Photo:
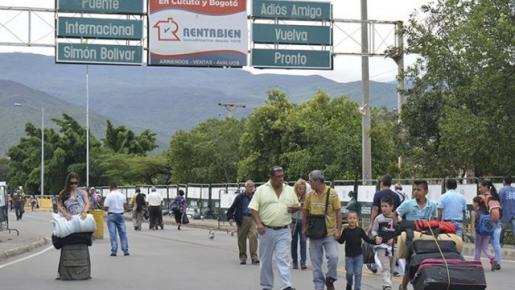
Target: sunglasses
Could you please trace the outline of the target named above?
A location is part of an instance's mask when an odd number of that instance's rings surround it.
[[[71,182],[68,184],[73,185],[78,185],[78,184],[77,180],[76,182]]]

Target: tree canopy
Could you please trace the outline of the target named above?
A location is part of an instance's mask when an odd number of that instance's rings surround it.
[[[484,0],[480,1],[460,0],[447,1],[439,0],[422,6],[421,13],[412,16],[405,30],[408,43],[408,52],[419,55],[416,63],[407,69],[406,76],[412,83],[412,87],[406,92],[409,97],[403,109],[402,120],[403,127],[406,133],[403,141],[407,144],[405,153],[407,169],[414,174],[432,176],[458,175],[470,169],[474,170],[477,175],[502,175],[515,169],[515,150],[513,134],[515,130],[515,116],[512,111],[515,106],[515,48],[514,3],[509,0]]]

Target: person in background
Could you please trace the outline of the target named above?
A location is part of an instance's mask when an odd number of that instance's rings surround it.
[[[292,236],[291,253],[293,264],[292,269],[299,269],[299,262],[298,258],[299,250],[299,243],[300,245],[300,266],[302,270],[307,269],[306,262],[306,236],[303,231],[302,220],[302,213],[303,212],[299,211],[293,214],[292,222],[291,226]],[[303,204],[307,193],[307,182],[303,179],[299,179],[294,185],[294,191],[302,208]]]
[[[401,184],[400,183],[396,183],[394,187],[395,191],[397,194],[400,200],[401,205],[405,200],[407,200],[411,199],[411,196],[403,192],[403,188]]]
[[[136,188],[135,193],[136,194],[132,197],[131,204],[133,211],[133,222],[134,228],[137,232],[142,230],[142,226],[144,210],[146,205],[145,196],[146,195],[141,192],[140,188]]]
[[[186,212],[187,206],[187,202],[184,196],[185,194],[183,190],[179,190],[178,194],[174,200],[171,204],[170,207],[175,218],[176,223],[178,227],[179,228],[176,229],[181,230],[181,228],[183,216]]]
[[[472,232],[474,236],[474,241],[475,249],[474,260],[480,261],[481,253],[484,253],[489,260],[493,270],[495,270],[494,264],[496,265],[495,255],[489,251],[489,242],[492,234],[481,234],[479,228],[479,222],[481,215],[489,215],[485,202],[485,199],[481,196],[476,196],[473,200],[473,210],[471,214],[471,226]]]
[[[500,220],[501,214],[500,198],[495,187],[490,180],[482,180],[479,185],[479,190],[480,194],[484,196],[487,209],[489,213],[492,224],[494,228],[491,241],[492,245],[494,249],[495,253],[496,264],[492,266],[492,271],[501,269],[501,261],[502,257],[501,254],[500,239],[502,228]]]
[[[454,179],[448,179],[446,182],[447,192],[442,195],[438,203],[438,218],[445,221],[453,224],[456,230],[456,234],[463,239],[463,219],[467,208],[466,201],[464,195],[457,191],[457,181]]]
[[[351,199],[349,202],[345,207],[346,210],[349,211],[354,211],[358,213],[358,216],[362,215],[361,214],[361,205],[358,201],[357,196],[357,192],[351,191],[349,191],[348,195]]]
[[[503,184],[504,186],[500,189],[499,193],[501,205],[502,209],[503,209],[502,222],[507,228],[511,227],[512,234],[515,238],[515,187],[512,186],[512,176],[508,175],[503,178]],[[501,234],[501,244],[503,244],[505,233],[504,229]]]
[[[394,211],[397,209],[401,203],[400,199],[396,192],[392,191],[390,188],[392,184],[392,177],[386,174],[381,181],[382,189],[374,194],[372,209],[371,214],[371,221],[375,220],[376,216],[382,213],[381,211],[381,207],[380,203],[381,199],[385,196],[389,196],[393,199],[394,203]],[[372,229],[372,221],[368,227],[367,232],[370,233]],[[397,218],[394,212],[394,219],[395,223],[397,223]]]
[[[14,203],[14,207],[17,221],[18,220],[22,220],[23,214],[24,213],[25,197],[24,193],[20,190],[18,190],[15,194],[13,199]]]
[[[96,189],[95,187],[91,187],[89,191],[89,193],[91,209],[102,209],[102,198],[100,194]]]
[[[107,222],[111,245],[111,256],[116,256],[118,248],[117,233],[119,237],[122,250],[125,256],[129,256],[129,250],[126,226],[123,214],[127,207],[127,202],[126,197],[117,189],[117,185],[114,181],[110,186],[110,192],[104,201],[104,207],[108,214]]]
[[[37,196],[34,194],[32,194],[31,197],[31,211],[34,211],[35,208],[39,208]]]
[[[252,264],[259,264],[259,260],[257,254],[257,230],[248,205],[249,205],[255,190],[255,183],[251,180],[247,180],[245,183],[245,191],[238,194],[235,198],[231,206],[227,212],[227,217],[231,226],[235,220],[236,222],[238,230],[238,244],[240,264],[242,265],[246,264],[247,256],[247,238],[248,240],[251,260]]]
[[[148,199],[149,217],[149,226],[150,230],[158,230],[158,227],[164,228],[164,226],[162,216],[162,209],[161,207],[163,200],[161,196],[157,191],[155,187],[152,187],[150,193],[147,198]]]
[[[269,290],[273,288],[273,257],[275,257],[277,268],[280,275],[280,289],[285,290],[293,290],[289,265],[291,248],[291,234],[288,228],[292,221],[291,214],[297,212],[300,208],[300,204],[297,197],[294,192],[293,188],[284,183],[284,171],[282,167],[278,166],[273,166],[270,172],[270,180],[266,183],[258,187],[249,205],[253,217],[260,237],[259,242],[260,274],[260,288]]]

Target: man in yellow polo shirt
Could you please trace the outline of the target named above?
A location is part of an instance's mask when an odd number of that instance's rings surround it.
[[[299,210],[300,205],[293,188],[284,183],[284,171],[282,167],[278,166],[274,166],[271,170],[270,180],[266,183],[258,187],[249,205],[260,237],[259,242],[260,276],[260,285],[263,290],[269,290],[273,288],[273,277],[272,258],[275,252],[276,263],[280,278],[280,289],[285,290],[296,290],[292,287],[290,269],[290,259],[291,235],[288,227],[291,223],[291,214]]]
[[[310,241],[309,252],[312,266],[314,286],[316,290],[324,290],[326,285],[328,290],[334,290],[334,283],[337,279],[338,251],[338,246],[337,242],[342,230],[342,224],[340,211],[341,205],[337,192],[324,183],[325,178],[321,170],[313,170],[309,175],[309,182],[313,190],[307,195],[304,204],[303,220],[304,232],[307,233],[307,221],[309,215],[321,216],[325,215],[325,221],[327,232],[326,237],[317,238],[309,237]],[[324,252],[327,258],[328,270],[325,276],[322,268]]]

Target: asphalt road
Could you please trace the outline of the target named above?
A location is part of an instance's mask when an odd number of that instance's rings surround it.
[[[169,226],[162,231],[150,231],[134,232],[128,223],[130,256],[125,257],[120,254],[116,257],[109,256],[110,248],[108,236],[103,240],[96,240],[90,250],[93,280],[84,281],[55,281],[59,256],[59,251],[52,248],[40,248],[34,252],[5,261],[0,264],[0,289],[10,290],[19,289],[33,289],[44,290],[49,289],[121,289],[174,289],[179,290],[202,289],[229,290],[259,289],[259,266],[238,264],[236,238],[221,232],[216,232],[214,241],[209,239],[208,231],[184,227],[180,232]],[[49,236],[51,229],[49,213],[34,213],[28,212],[23,221],[12,223],[12,227],[18,227],[22,232],[29,232]],[[502,290],[513,289],[515,263],[506,261],[501,272],[486,271],[489,289]],[[292,270],[294,286],[299,290],[313,289],[310,269],[304,271]],[[365,269],[363,273],[363,290],[372,290],[381,289],[381,276],[370,273]],[[343,266],[343,248],[342,246],[339,273],[339,280],[335,285],[337,289],[345,289],[345,274]],[[401,280],[394,278],[395,289]]]

